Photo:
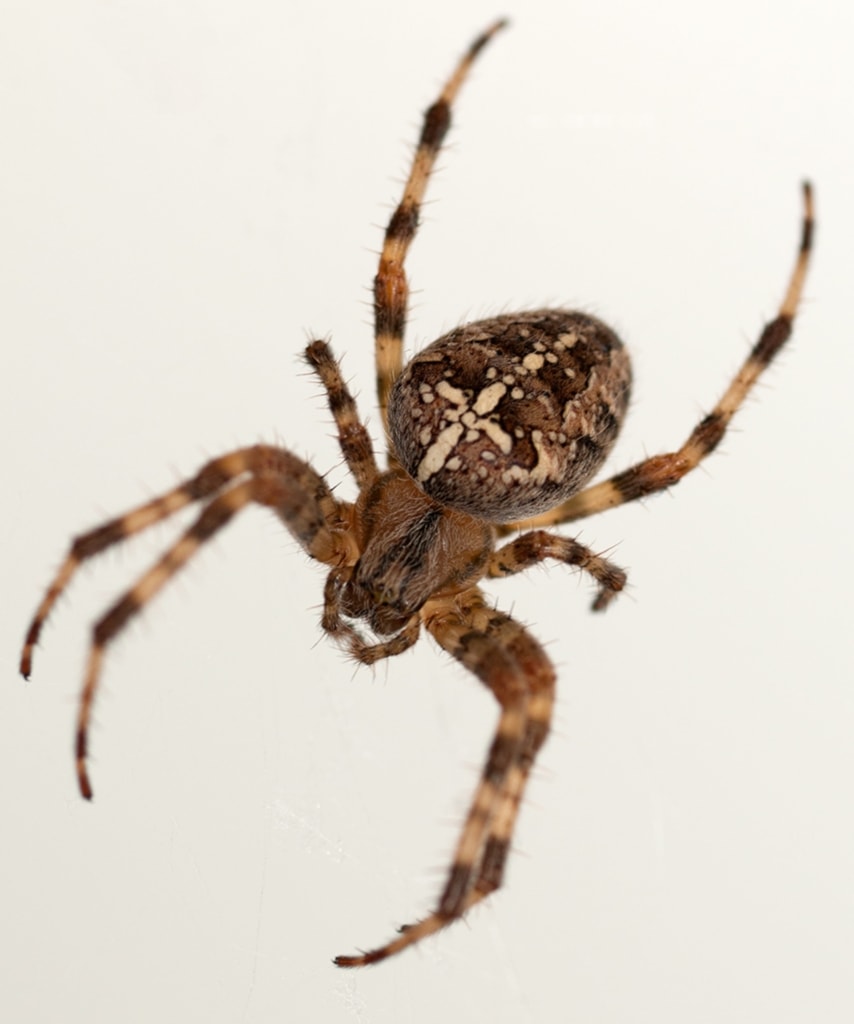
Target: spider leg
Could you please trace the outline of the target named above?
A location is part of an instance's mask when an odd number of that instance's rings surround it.
[[[409,289],[404,267],[405,258],[418,226],[419,214],[429,177],[451,121],[451,106],[475,59],[494,34],[506,25],[505,20],[498,20],[473,41],[445,85],[438,98],[426,111],[419,140],[401,199],[387,226],[374,285],[375,350],[378,400],[384,428],[388,440],[388,398],[392,386],[402,369],[402,345],[407,314]],[[397,465],[389,441],[389,467]]]
[[[60,595],[64,592],[80,565],[93,556],[165,519],[192,502],[212,496],[231,480],[246,471],[245,461],[250,450],[238,451],[210,461],[193,477],[164,494],[74,539],[71,548],[37,610],[28,630],[21,658],[20,670],[25,679],[30,677],[34,649],[38,642],[42,628]]]
[[[385,945],[358,955],[336,957],[335,964],[344,967],[364,966],[386,958],[451,924],[500,884],[521,797],[533,759],[549,732],[556,673],[540,645],[522,626],[503,613],[488,607],[480,591],[473,589],[457,595],[428,602],[422,611],[423,622],[438,643],[485,683],[497,699],[501,708],[496,732],[458,842],[448,878],[435,910],[423,919],[402,929],[401,934]]]
[[[581,568],[592,576],[601,586],[593,606],[597,610],[603,607],[626,585],[626,573],[611,562],[596,554],[576,540],[548,533],[542,530],[536,530],[523,534],[492,553],[487,566],[487,576],[494,578],[512,575],[525,570],[547,558],[551,558]]]
[[[167,516],[191,501],[209,499],[196,520],[182,536],[94,626],[87,670],[79,706],[76,737],[77,773],[82,794],[88,799],[93,795],[86,768],[88,727],[106,647],[186,562],[243,507],[252,502],[271,507],[310,556],[333,565],[355,558],[356,543],[346,528],[349,506],[336,502],[322,478],[308,464],[285,450],[259,444],[210,461],[195,477],[157,499],[78,538],[42,602],[28,632],[22,658],[22,670],[26,676],[31,668],[32,651],[47,615],[79,564],[84,560]]]
[[[89,657],[78,710],[75,747],[78,781],[82,795],[87,799],[92,799],[92,789],[88,776],[86,761],[88,753],[88,729],[106,647],[197,551],[200,546],[222,528],[240,509],[253,500],[253,481],[236,485],[211,500],[198,518],[179,540],[98,621],[93,628]]]
[[[469,906],[498,889],[503,881],[503,873],[524,791],[537,754],[548,734],[554,702],[554,681],[531,694],[528,709],[528,721],[519,756],[510,771],[501,801],[497,809],[491,831],[484,850],[478,873]]]
[[[749,355],[714,408],[693,430],[684,444],[677,451],[648,458],[609,479],[585,489],[554,509],[526,521],[503,525],[499,531],[505,534],[524,527],[545,527],[576,520],[666,489],[676,484],[715,449],[723,437],[732,418],[761,374],[776,356],[790,335],[801,297],[812,245],[814,218],[812,190],[809,182],[803,184],[804,209],[800,247],[784,299],[775,318],[766,325]]]
[[[236,451],[209,461],[192,477],[166,493],[74,539],[69,552],[39,605],[27,632],[20,662],[20,672],[26,679],[31,675],[33,655],[44,625],[58,599],[68,586],[80,565],[92,557],[167,518],[190,503],[212,497],[226,485],[244,475],[273,472],[294,480],[297,493],[311,495],[311,502],[304,502],[302,513],[294,512],[291,517],[297,537],[309,553],[322,561],[329,561],[336,546],[320,525],[340,518],[339,506],[321,477],[303,461],[284,450],[264,445],[258,445]]]
[[[343,378],[339,365],[328,344],[320,340],[314,340],[307,347],[305,357],[317,374],[327,393],[329,406],[337,425],[339,444],[346,462],[358,485],[361,490],[371,485],[379,474],[369,434],[359,418],[356,404]]]

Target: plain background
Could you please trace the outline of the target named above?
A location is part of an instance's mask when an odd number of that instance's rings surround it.
[[[0,405],[6,474],[2,547],[0,1018],[10,1021],[325,1021],[844,1022],[854,1017],[854,870],[851,635],[852,263],[852,12],[837,3],[631,3],[337,2],[178,0],[120,3],[6,3],[0,53],[3,138]],[[815,179],[819,221],[814,262],[794,337],[714,458],[671,494],[581,524],[580,537],[630,568],[632,591],[600,618],[588,613],[591,587],[557,566],[488,589],[547,642],[561,675],[555,728],[524,807],[506,889],[453,930],[368,973],[337,972],[330,957],[384,941],[433,902],[496,717],[490,697],[428,642],[373,671],[353,668],[319,633],[322,576],[269,515],[254,509],[222,535],[110,651],[92,737],[93,804],[76,794],[69,746],[90,621],[176,533],[177,522],[85,570],[47,628],[30,683],[15,677],[16,654],[28,618],[73,534],[170,486],[209,455],[258,440],[285,442],[350,492],[320,393],[298,356],[310,331],[331,337],[375,430],[369,291],[379,241],[424,110],[471,36],[504,12],[514,23],[484,54],[463,94],[409,266],[416,291],[409,343],[421,345],[467,317],[546,303],[578,305],[612,322],[635,355],[635,400],[611,468],[677,445],[718,395],[781,297],[796,249],[802,176]]]

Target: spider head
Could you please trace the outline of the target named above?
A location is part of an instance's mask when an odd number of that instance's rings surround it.
[[[376,635],[385,636],[399,632],[429,599],[452,589],[458,591],[481,577],[488,557],[494,547],[494,531],[487,523],[441,505],[432,499],[402,470],[392,470],[381,475],[360,497],[357,506],[360,558],[343,579],[339,595],[340,610],[348,618],[365,620]]]

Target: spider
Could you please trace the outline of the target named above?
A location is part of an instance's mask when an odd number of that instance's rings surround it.
[[[340,967],[362,966],[388,958],[454,922],[501,885],[517,816],[534,760],[548,734],[555,695],[556,673],[542,646],[523,626],[488,602],[478,585],[481,580],[514,575],[548,559],[580,568],[598,584],[593,610],[602,610],[626,584],[625,572],[584,545],[547,529],[668,489],[715,449],[748,392],[790,335],[803,288],[814,228],[811,185],[804,183],[801,244],[783,302],[714,408],[674,452],[650,457],[598,484],[585,486],[607,458],[630,401],[630,361],[622,342],[606,324],[581,312],[552,308],[497,316],[454,329],[403,364],[402,352],[409,291],[405,267],[428,181],[449,126],[453,102],[481,50],[505,24],[502,19],[473,41],[426,115],[401,199],[387,226],[374,285],[374,332],[378,397],[387,448],[387,469],[378,468],[369,435],[328,343],[312,339],[304,355],[326,391],[344,460],[359,489],[353,503],[336,497],[320,473],[285,448],[259,444],[214,458],[178,487],[76,538],[29,625],[19,667],[27,679],[43,625],[81,563],[197,501],[202,510],[184,535],[95,623],[76,721],[76,772],[82,796],[93,797],[87,766],[89,725],[106,649],[128,623],[213,535],[252,502],[272,509],[310,557],[328,566],[321,628],[364,665],[399,654],[414,645],[422,629],[489,689],[499,704],[498,723],[441,893],[433,911],[378,948],[334,959]]]

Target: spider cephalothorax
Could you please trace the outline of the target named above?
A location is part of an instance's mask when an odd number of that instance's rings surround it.
[[[344,459],[359,489],[354,503],[338,499],[312,466],[283,448],[256,444],[209,461],[195,476],[147,504],[77,537],[29,626],[20,667],[28,678],[42,626],[81,562],[197,501],[202,509],[190,528],[95,624],[77,719],[76,758],[80,792],[92,797],[87,767],[88,729],[105,649],[127,623],[219,529],[251,502],[271,508],[311,557],[329,566],[321,626],[363,664],[397,654],[414,644],[422,628],[489,688],[500,706],[498,725],[435,910],[387,943],[366,953],[335,958],[339,966],[360,966],[386,958],[454,921],[501,884],[515,822],[532,764],[549,731],[556,674],[540,643],[515,620],[494,608],[477,586],[482,579],[512,575],[548,558],[582,568],[599,586],[593,607],[600,610],[626,583],[623,571],[579,542],[545,530],[675,485],[716,447],[746,394],[789,336],[800,298],[811,244],[813,218],[811,190],[806,184],[801,246],[783,303],[717,404],[676,451],[652,457],[596,485],[584,487],[609,453],[626,410],[630,386],[630,364],[623,345],[609,327],[580,312],[548,310],[507,314],[459,327],[423,350],[404,368],[401,354],[409,291],[404,265],[431,170],[450,123],[451,105],[477,54],[504,23],[497,22],[473,42],[427,114],[401,201],[388,224],[374,286],[375,336],[378,396],[388,444],[388,470],[378,469],[370,439],[328,344],[312,340],[305,355],[326,390]]]

